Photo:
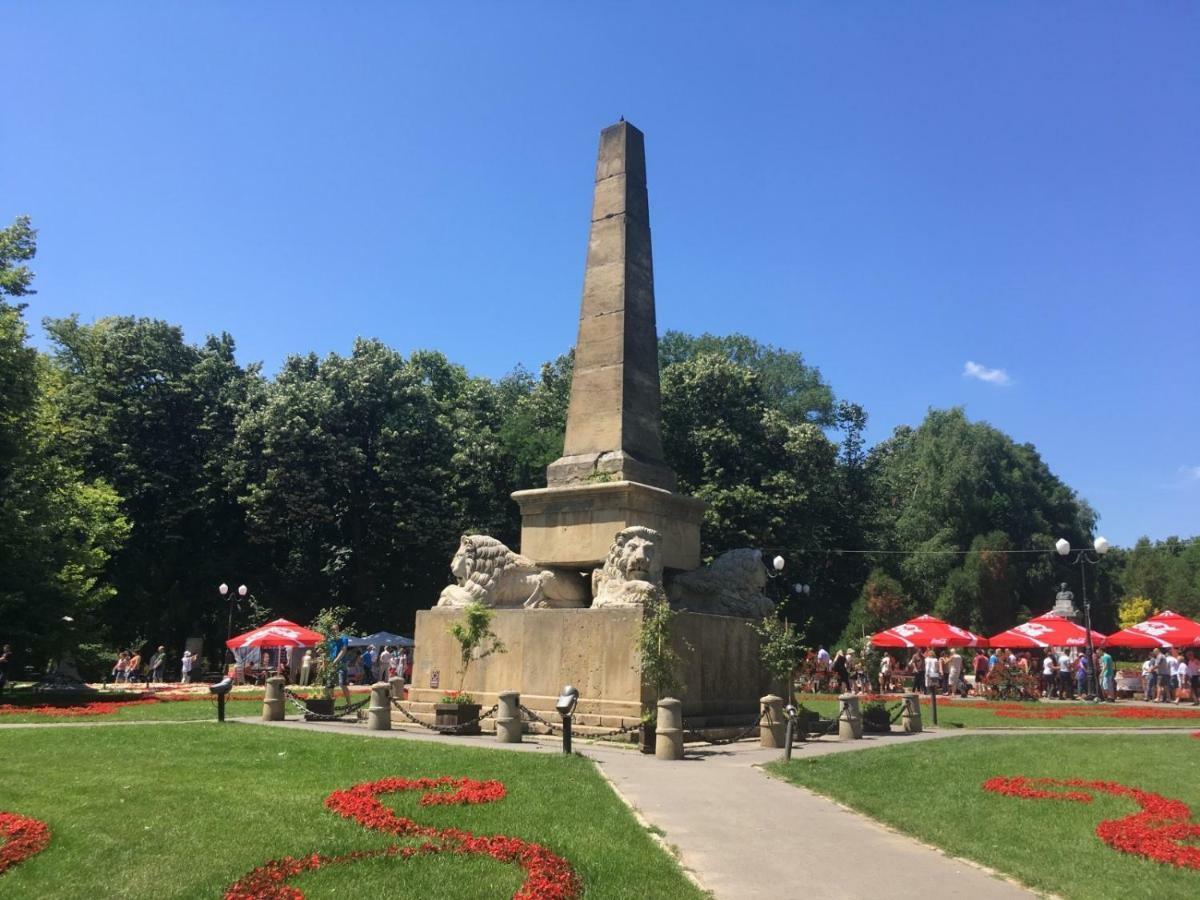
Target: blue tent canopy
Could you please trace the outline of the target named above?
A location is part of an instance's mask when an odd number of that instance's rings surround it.
[[[396,646],[410,648],[414,646],[414,641],[408,637],[384,631],[380,631],[368,636],[350,638],[347,644],[351,647],[364,647],[373,644],[377,649],[387,646]]]

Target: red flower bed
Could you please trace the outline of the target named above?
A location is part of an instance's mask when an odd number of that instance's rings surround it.
[[[111,714],[123,707],[150,704],[158,702],[152,698],[112,701],[98,700],[80,704],[25,706],[17,704],[0,704],[0,715],[34,714],[57,718],[63,718]]]
[[[1091,803],[1094,797],[1085,790],[1130,798],[1141,808],[1142,812],[1120,819],[1102,821],[1096,828],[1097,836],[1114,849],[1183,868],[1200,869],[1200,847],[1194,843],[1200,836],[1200,824],[1190,823],[1191,811],[1183,802],[1112,782],[1071,779],[1031,778],[1023,776],[999,776],[984,782],[983,787],[987,791],[1025,799],[1056,800]],[[1080,788],[1084,791],[1052,791],[1037,786],[1056,786]]]
[[[0,845],[0,874],[19,863],[40,852],[48,845],[51,836],[48,826],[43,821],[7,812],[0,812],[0,835],[5,839]]]
[[[507,795],[502,782],[443,777],[414,779],[390,778],[360,784],[329,794],[325,805],[338,815],[358,821],[364,827],[404,837],[424,839],[420,844],[354,852],[338,856],[315,854],[303,858],[285,857],[270,862],[252,871],[226,890],[225,900],[302,900],[304,893],[286,883],[304,871],[381,856],[396,856],[404,859],[437,853],[480,854],[505,863],[516,863],[526,871],[526,878],[513,900],[568,900],[579,896],[581,884],[568,862],[541,845],[506,836],[477,836],[461,829],[423,826],[381,804],[378,796],[399,791],[423,791],[420,806],[481,804],[498,801]]]

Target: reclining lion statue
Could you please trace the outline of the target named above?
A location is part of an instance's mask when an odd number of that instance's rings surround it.
[[[617,533],[602,568],[594,570],[592,576],[593,608],[643,606],[650,602],[665,600],[663,588],[663,563],[660,550],[661,536],[656,530],[642,526],[630,526]]]
[[[513,551],[497,539],[486,535],[463,535],[450,567],[458,583],[444,587],[437,603],[438,607],[463,607],[474,601],[490,607],[561,608],[582,607],[587,604],[588,592],[586,583],[582,576],[563,571],[540,568],[531,560]]]
[[[701,613],[759,619],[774,612],[774,604],[764,593],[768,578],[760,550],[745,548],[728,551],[715,558],[709,565],[676,575],[670,585],[668,592],[673,607]]]

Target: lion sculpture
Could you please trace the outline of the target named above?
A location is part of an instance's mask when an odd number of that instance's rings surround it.
[[[563,608],[586,606],[588,597],[587,586],[582,576],[567,572],[540,568],[531,560],[513,551],[497,539],[486,535],[464,535],[451,563],[451,570],[458,583],[444,587],[437,603],[438,607],[463,607],[474,601],[490,607]]]
[[[602,568],[594,570],[592,576],[593,608],[643,606],[650,602],[666,599],[663,587],[663,565],[660,551],[661,537],[657,531],[644,526],[630,526],[617,533]]]
[[[763,593],[768,578],[760,550],[745,548],[728,551],[715,558],[709,565],[675,576],[670,585],[669,594],[672,606],[694,612],[758,619],[773,613],[774,603]]]

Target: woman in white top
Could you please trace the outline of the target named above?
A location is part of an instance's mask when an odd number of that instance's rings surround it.
[[[937,652],[930,650],[925,659],[925,679],[928,690],[932,694],[938,693],[940,684],[942,679],[942,662]]]
[[[185,650],[181,659],[181,665],[182,675],[181,680],[183,684],[189,684],[191,681],[191,674],[194,663],[194,657],[190,650]]]

